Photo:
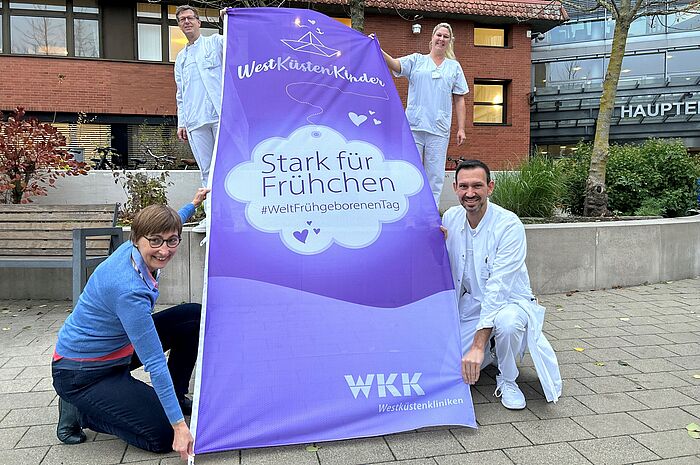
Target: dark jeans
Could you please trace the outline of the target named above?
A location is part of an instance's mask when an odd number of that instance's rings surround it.
[[[54,387],[61,398],[72,404],[79,410],[81,426],[100,432],[114,435],[139,448],[154,452],[168,452],[172,450],[174,431],[153,388],[131,376],[130,371],[142,365],[135,353],[129,366],[125,365],[94,369],[90,368],[65,370],[54,364],[52,371]],[[181,399],[187,393],[190,379],[196,362],[199,337],[199,329],[201,305],[191,303],[176,306],[152,315],[164,351],[170,350],[168,366],[177,398]]]

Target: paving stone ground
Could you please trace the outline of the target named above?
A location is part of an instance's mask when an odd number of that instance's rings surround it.
[[[439,427],[386,436],[316,444],[310,451],[305,445],[235,451],[197,456],[196,464],[256,465],[281,464],[301,465],[362,464],[446,465],[642,464],[673,465],[700,464],[700,439],[692,439],[684,429],[691,421],[700,424],[700,278],[628,288],[549,295],[540,299],[548,310],[544,329],[558,354],[564,383],[564,395],[556,405],[545,403],[530,358],[523,359],[519,381],[529,403],[525,411],[506,411],[493,396],[495,371],[489,371],[472,390],[479,429]],[[157,455],[136,449],[113,437],[88,431],[87,443],[66,447],[56,439],[57,398],[50,381],[50,360],[57,331],[70,310],[69,302],[43,301],[0,301],[0,465],[116,464],[173,465],[184,463],[174,454]]]

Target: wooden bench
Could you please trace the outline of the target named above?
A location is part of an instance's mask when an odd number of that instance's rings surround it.
[[[72,268],[72,297],[74,307],[86,282],[88,269],[96,266],[107,258],[122,242],[122,228],[116,227],[117,205],[4,205],[0,206],[0,267],[23,268]]]

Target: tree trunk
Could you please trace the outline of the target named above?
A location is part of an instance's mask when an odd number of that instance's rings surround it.
[[[350,0],[349,4],[350,10],[351,24],[352,28],[360,32],[364,32],[364,14],[365,0]]]
[[[610,126],[614,108],[616,93],[626,46],[626,42],[632,17],[629,11],[621,10],[621,16],[616,21],[610,58],[604,81],[600,104],[588,177],[586,184],[586,197],[584,203],[584,216],[602,216],[608,213],[608,200],[605,182],[606,166],[609,153],[609,144]]]

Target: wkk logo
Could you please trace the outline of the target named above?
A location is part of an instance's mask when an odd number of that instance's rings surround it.
[[[376,388],[378,397],[382,398],[387,397],[387,392],[394,397],[410,396],[412,390],[418,395],[425,395],[424,391],[418,383],[422,373],[400,373],[401,377],[401,381],[402,393],[396,388],[395,383],[399,374],[395,373],[391,373],[389,375],[381,374],[367,374],[364,379],[359,374],[356,380],[352,375],[343,375],[355,399],[357,399],[360,392],[368,399],[376,379]]]

